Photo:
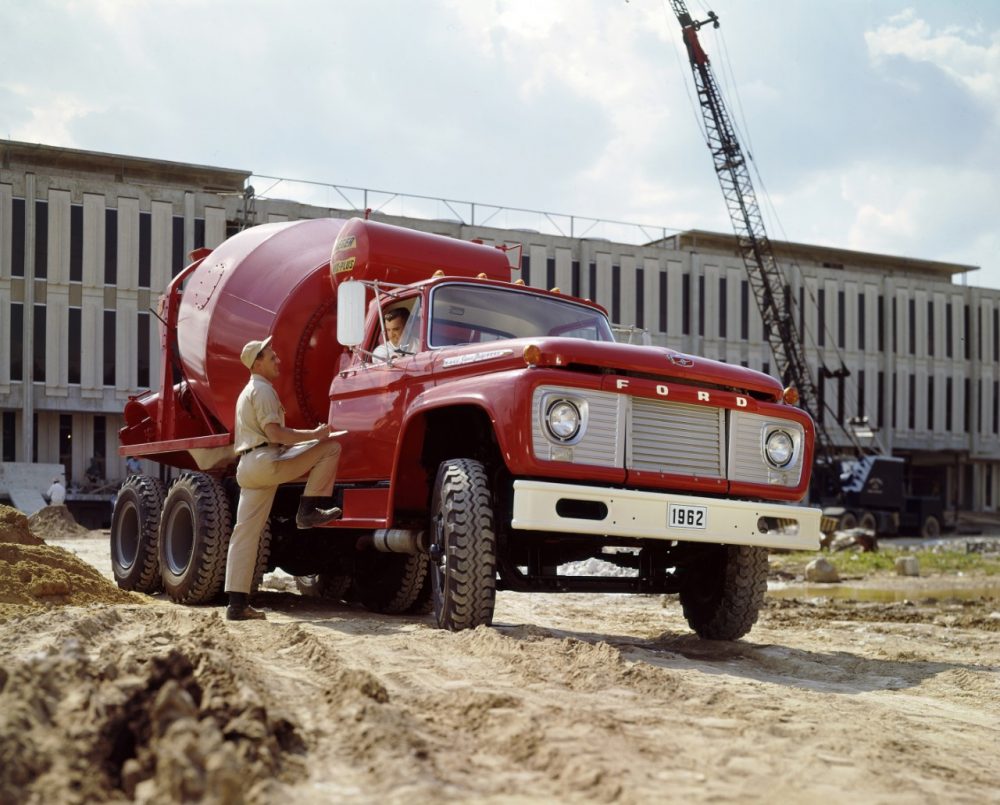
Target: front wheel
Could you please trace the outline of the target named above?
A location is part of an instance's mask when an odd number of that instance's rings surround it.
[[[735,640],[747,634],[757,619],[766,594],[768,565],[768,553],[766,548],[743,546],[705,546],[703,555],[690,572],[680,591],[680,600],[685,618],[693,630],[702,638],[716,640]]]
[[[935,539],[941,536],[941,527],[940,522],[936,516],[932,515],[928,515],[921,527],[920,536],[926,539]]]
[[[840,516],[837,527],[837,530],[842,531],[847,531],[858,527],[858,519],[856,514],[850,511],[846,511]]]
[[[439,627],[454,631],[491,624],[495,605],[496,581],[496,541],[492,501],[486,473],[481,462],[469,459],[453,459],[441,463],[436,477],[431,508],[431,571],[435,620]]]

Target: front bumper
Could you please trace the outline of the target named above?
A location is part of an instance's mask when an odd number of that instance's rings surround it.
[[[515,480],[514,485],[513,516],[512,525],[514,529],[629,538],[733,544],[776,548],[813,550],[819,548],[821,509],[767,502],[756,502],[525,480]],[[671,504],[706,507],[707,518],[705,528],[668,526],[668,508]],[[560,508],[563,512],[584,510],[599,513],[592,518],[560,514]]]

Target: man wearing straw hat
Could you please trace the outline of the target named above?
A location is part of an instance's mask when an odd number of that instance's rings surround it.
[[[341,450],[325,423],[309,430],[286,428],[283,408],[272,382],[280,375],[280,359],[270,345],[270,337],[248,342],[241,351],[241,361],[251,373],[250,380],[237,399],[235,421],[235,448],[240,457],[236,477],[241,489],[236,521],[228,549],[225,589],[229,597],[226,618],[230,620],[264,619],[264,613],[251,607],[249,601],[260,537],[267,521],[278,486],[309,474],[296,517],[297,527],[307,529],[341,518],[341,509],[332,505],[331,497]]]

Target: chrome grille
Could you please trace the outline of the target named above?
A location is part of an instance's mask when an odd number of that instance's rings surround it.
[[[732,481],[779,486],[796,486],[803,475],[804,433],[802,426],[790,420],[702,405],[636,397],[618,393],[543,385],[533,392],[532,447],[538,459],[703,478],[727,478]],[[545,424],[545,407],[554,398],[572,399],[585,413],[586,425],[578,442],[563,443],[548,434]],[[771,427],[781,427],[793,437],[793,461],[785,468],[775,469],[766,462],[763,449],[764,437]]]
[[[724,409],[640,398],[632,398],[630,430],[631,437],[627,449],[627,467],[631,469],[712,478],[725,477],[724,426]]]
[[[540,459],[570,461],[577,463],[613,467],[622,465],[623,441],[625,433],[623,410],[628,400],[626,396],[614,393],[543,386],[536,389],[533,395],[533,408],[534,412],[532,436],[534,452]],[[582,438],[575,444],[567,446],[556,443],[545,436],[543,401],[547,394],[553,394],[587,404],[587,428]]]
[[[786,486],[795,486],[801,478],[803,455],[802,443],[803,433],[801,426],[788,420],[737,411],[732,413],[730,421],[729,479],[735,481]],[[772,427],[787,431],[792,437],[794,448],[792,461],[785,468],[775,469],[766,462],[763,448],[765,433]]]

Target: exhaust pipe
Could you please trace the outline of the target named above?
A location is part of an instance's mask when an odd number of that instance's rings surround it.
[[[373,532],[372,539],[372,544],[375,549],[381,552],[411,554],[428,553],[428,546],[426,540],[426,532],[422,530],[408,529],[380,529]]]

